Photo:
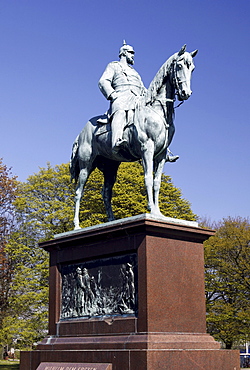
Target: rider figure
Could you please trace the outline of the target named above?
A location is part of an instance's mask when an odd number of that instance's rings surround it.
[[[111,121],[112,133],[112,149],[115,154],[119,151],[120,147],[124,145],[126,141],[123,137],[123,133],[124,129],[127,124],[132,124],[134,119],[134,113],[136,106],[139,101],[141,96],[145,95],[146,91],[140,76],[132,66],[134,63],[134,49],[124,41],[123,45],[120,49],[119,54],[120,61],[114,61],[108,64],[104,72],[99,81],[99,87],[104,96],[110,101],[110,106],[109,113]],[[180,156],[175,156],[168,150],[166,158],[166,161],[175,162]],[[100,118],[98,122],[103,121]]]
[[[119,55],[120,61],[116,61],[109,63],[99,81],[99,87],[104,96],[110,101],[110,108],[109,112],[112,123],[112,149],[114,152],[118,152],[119,148],[126,143],[122,136],[126,124],[133,123],[134,111],[140,96],[144,95],[146,90],[140,76],[132,66],[134,63],[134,49],[124,41],[123,45],[120,49]]]

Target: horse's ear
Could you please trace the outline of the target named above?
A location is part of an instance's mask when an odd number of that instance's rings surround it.
[[[190,54],[193,58],[197,55],[198,51],[198,49],[196,49],[196,50],[190,53]]]
[[[178,53],[179,57],[180,55],[181,57],[182,53],[183,55],[186,50],[186,44],[184,44]]]

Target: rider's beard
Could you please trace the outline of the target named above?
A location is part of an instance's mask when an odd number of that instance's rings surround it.
[[[134,62],[133,58],[129,57],[127,57],[127,63],[131,65],[135,64],[134,63]]]

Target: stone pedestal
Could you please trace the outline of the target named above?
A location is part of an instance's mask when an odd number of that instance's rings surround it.
[[[38,345],[37,350],[30,352],[22,352],[20,370],[36,370],[40,363],[80,363],[84,365],[89,363],[106,365],[115,370],[140,370],[171,369],[236,370],[240,369],[238,351],[221,350],[219,345],[210,335],[206,334],[205,309],[203,241],[213,234],[212,231],[199,228],[194,223],[178,221],[170,222],[154,219],[148,214],[141,215],[59,235],[49,242],[40,243],[42,247],[50,253],[50,295],[49,318],[49,336]],[[88,280],[91,292],[86,288]],[[84,288],[80,289],[82,281]]]

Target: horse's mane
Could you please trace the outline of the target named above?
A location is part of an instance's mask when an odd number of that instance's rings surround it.
[[[161,67],[150,84],[148,89],[146,93],[145,100],[146,104],[149,103],[153,103],[155,100],[160,88],[162,87],[164,78],[165,78],[170,71],[170,68],[172,63],[177,57],[177,53],[176,53],[170,57]]]

